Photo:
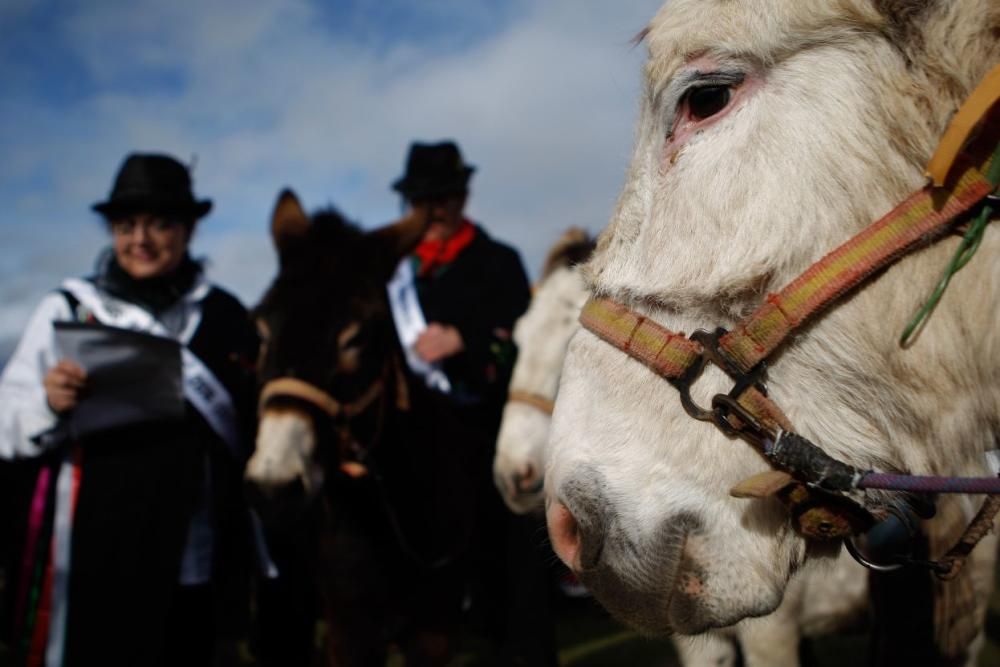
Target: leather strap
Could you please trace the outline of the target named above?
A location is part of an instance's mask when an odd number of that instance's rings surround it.
[[[342,403],[323,390],[307,382],[291,377],[285,377],[272,380],[265,384],[261,392],[259,403],[259,412],[263,412],[267,404],[274,398],[280,396],[289,396],[303,400],[318,408],[332,418],[344,417],[348,418],[356,416],[365,411],[382,392],[384,388],[384,382],[380,379],[374,383],[355,401],[348,403]]]
[[[552,415],[554,411],[555,401],[547,398],[536,393],[512,389],[508,395],[508,402],[522,403],[533,407],[548,415]]]
[[[996,65],[986,76],[964,103],[952,119],[927,167],[925,173],[935,187],[943,187],[958,155],[969,139],[977,125],[984,119],[992,108],[1000,99],[1000,65]]]

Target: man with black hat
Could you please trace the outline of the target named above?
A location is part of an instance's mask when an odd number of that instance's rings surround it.
[[[251,518],[242,498],[242,471],[253,429],[253,364],[257,342],[245,308],[231,295],[209,283],[188,249],[197,221],[209,212],[212,202],[194,198],[188,168],[170,156],[132,153],[122,164],[108,199],[92,206],[106,221],[112,248],[102,254],[93,277],[68,280],[42,300],[0,379],[0,457],[33,472],[26,485],[25,521],[19,523],[22,550],[9,572],[11,650],[31,664],[90,665],[210,665],[217,638],[244,622],[252,540]],[[108,369],[135,384],[134,396],[102,410],[106,426],[84,430],[82,416],[115,393]],[[65,350],[74,330],[98,341],[95,347],[78,347],[72,359]],[[167,395],[177,391],[177,414],[165,416],[151,396]],[[149,362],[153,349],[168,349],[162,361]],[[170,386],[148,387],[154,380]]]
[[[402,265],[392,284],[401,288],[412,282],[424,320],[415,324],[396,308],[395,318],[411,358],[411,368],[428,377],[428,384],[449,395],[456,404],[461,405],[485,432],[495,437],[504,403],[515,351],[509,337],[515,321],[526,310],[531,292],[518,252],[494,239],[464,216],[469,181],[476,168],[464,163],[456,143],[449,141],[433,144],[415,143],[410,147],[405,174],[392,185],[410,206],[427,208],[429,224],[422,241]]]
[[[446,396],[464,423],[479,431],[482,441],[463,445],[476,447],[475,468],[479,533],[473,548],[472,603],[503,652],[501,664],[547,665],[556,663],[548,617],[538,615],[546,604],[544,587],[533,586],[538,577],[537,559],[529,552],[534,545],[525,534],[524,520],[507,512],[491,479],[496,438],[517,349],[510,338],[514,323],[526,311],[530,298],[530,285],[517,251],[495,240],[464,215],[474,167],[465,163],[457,145],[452,140],[435,143],[413,143],[409,150],[404,175],[392,184],[411,208],[427,208],[428,229],[413,253],[402,261],[388,287],[394,319],[411,370],[424,377],[427,385]]]

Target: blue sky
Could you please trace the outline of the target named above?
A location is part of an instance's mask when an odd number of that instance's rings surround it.
[[[210,258],[210,276],[252,304],[274,274],[274,261],[266,232],[269,210],[280,187],[293,186],[310,209],[332,204],[368,228],[389,221],[399,213],[400,203],[387,186],[400,174],[410,140],[457,139],[468,162],[477,165],[468,212],[500,238],[518,247],[530,272],[535,273],[548,245],[570,224],[598,231],[605,225],[621,185],[631,145],[643,51],[629,42],[657,10],[661,0],[420,0],[174,0],[4,0],[0,5],[0,67],[0,195],[5,201],[0,218],[0,360],[6,355],[39,298],[65,276],[87,274],[107,236],[89,206],[105,197],[122,157],[130,151],[164,151],[194,164],[195,194],[215,200],[214,212],[202,222],[193,245],[194,254]]]

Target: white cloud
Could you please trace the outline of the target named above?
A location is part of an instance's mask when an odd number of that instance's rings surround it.
[[[197,153],[196,191],[215,200],[216,208],[200,229],[194,250],[212,258],[211,274],[249,303],[257,298],[275,270],[265,230],[273,198],[285,184],[295,187],[310,208],[332,203],[370,227],[398,215],[399,203],[388,186],[400,173],[410,140],[452,137],[459,141],[468,161],[478,166],[469,212],[497,236],[519,247],[531,273],[536,271],[548,245],[566,225],[581,225],[596,231],[606,222],[621,183],[631,143],[642,49],[633,49],[628,41],[656,11],[660,1],[560,0],[533,3],[495,34],[458,53],[410,39],[374,49],[328,29],[331,17],[306,0],[184,1],[172,2],[86,3],[59,28],[98,87],[68,108],[43,106],[25,95],[2,107],[4,124],[22,127],[17,135],[1,134],[6,164],[0,164],[0,182],[21,183],[26,174],[45,173],[41,190],[19,190],[10,209],[0,217],[3,250],[0,260],[0,341],[17,333],[37,299],[65,275],[86,272],[103,240],[86,207],[104,197],[123,154],[131,150],[164,150],[185,160]],[[482,22],[481,5],[463,0],[462,19]],[[458,0],[437,0],[428,11],[449,12]],[[42,225],[59,232],[49,237],[37,234]],[[144,72],[164,85],[159,88],[142,78]]]

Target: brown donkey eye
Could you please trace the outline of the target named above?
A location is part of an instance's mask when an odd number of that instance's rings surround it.
[[[722,111],[729,103],[731,94],[729,86],[704,86],[690,91],[688,95],[688,106],[691,116],[699,120],[708,118]]]

